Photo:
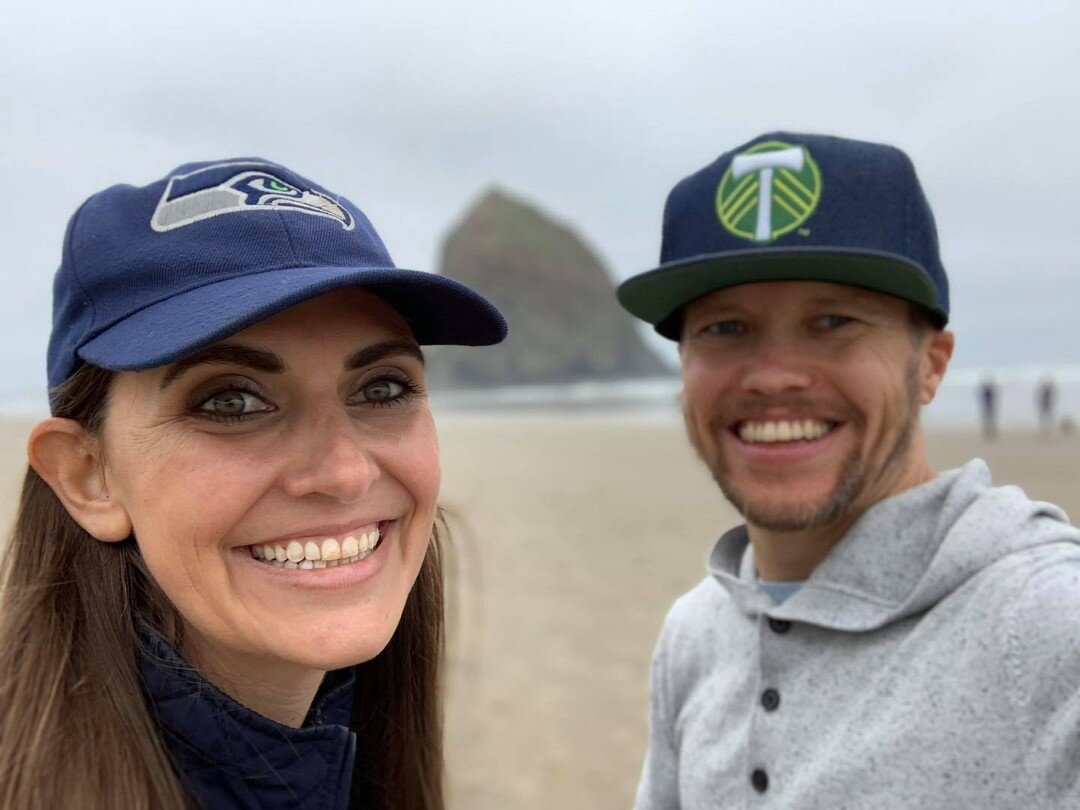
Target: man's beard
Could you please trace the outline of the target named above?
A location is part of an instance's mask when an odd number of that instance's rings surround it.
[[[919,404],[919,365],[915,357],[905,373],[906,402],[900,429],[879,470],[870,471],[870,457],[859,456],[865,441],[866,419],[852,410],[843,421],[858,437],[851,451],[842,462],[835,486],[826,496],[816,502],[779,506],[756,504],[735,486],[721,448],[713,461],[704,453],[705,447],[684,407],[684,417],[689,438],[700,458],[705,462],[726,499],[735,507],[748,523],[773,532],[791,532],[811,529],[836,523],[847,517],[858,498],[876,483],[889,476],[909,455],[918,422]],[[726,430],[730,419],[714,419],[708,429],[715,431]],[[807,403],[793,409],[811,415]]]

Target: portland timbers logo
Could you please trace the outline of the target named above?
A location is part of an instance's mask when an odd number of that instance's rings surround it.
[[[767,141],[756,145],[733,158],[718,187],[716,199],[717,214],[724,228],[736,236],[757,243],[767,243],[801,226],[814,212],[821,195],[821,180],[819,168],[805,147],[776,141]]]
[[[323,193],[300,187],[281,178],[279,168],[270,164],[223,163],[204,167],[188,174],[171,176],[151,219],[151,227],[158,232],[168,231],[223,214],[258,211],[289,211],[336,220],[345,230],[352,230],[356,222],[348,210]]]

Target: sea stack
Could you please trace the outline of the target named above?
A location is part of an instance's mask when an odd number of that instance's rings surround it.
[[[504,344],[484,349],[439,348],[438,361],[430,366],[437,387],[464,387],[533,384],[670,375],[673,371],[642,341],[631,318],[617,305],[612,279],[595,255],[573,230],[549,218],[534,207],[499,190],[490,190],[472,207],[446,237],[441,251],[440,272],[481,292],[498,306],[510,323],[510,336]]]

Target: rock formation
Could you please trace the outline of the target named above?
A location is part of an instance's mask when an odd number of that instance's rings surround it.
[[[502,345],[486,348],[439,347],[432,355],[430,382],[439,387],[514,385],[667,375],[673,371],[642,341],[631,318],[616,304],[612,280],[597,258],[571,229],[555,222],[531,206],[498,190],[487,192],[445,239],[440,262],[442,274],[463,282],[484,294],[498,306],[510,322],[510,335]]]

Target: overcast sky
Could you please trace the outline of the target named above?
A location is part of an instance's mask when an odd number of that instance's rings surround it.
[[[492,183],[525,197],[578,229],[619,279],[648,268],[658,257],[660,212],[669,186],[731,147],[772,128],[822,132],[895,143],[912,155],[937,216],[945,263],[952,279],[958,367],[1080,363],[1080,259],[1080,46],[1080,4],[1063,2],[774,2],[600,2],[596,0],[409,3],[223,0],[167,3],[9,3],[0,20],[0,167],[4,184],[0,239],[5,248],[0,320],[10,339],[0,345],[0,396],[43,386],[51,284],[66,220],[84,197],[114,182],[149,183],[186,161],[255,154],[281,162],[351,199],[369,214],[400,266],[434,269],[443,232]]]

